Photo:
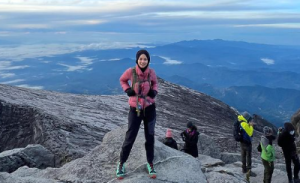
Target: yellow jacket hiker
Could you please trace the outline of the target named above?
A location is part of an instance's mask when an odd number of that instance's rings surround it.
[[[251,176],[255,176],[255,174],[251,171],[252,165],[252,160],[251,162],[252,154],[252,146],[253,126],[254,122],[251,122],[252,118],[250,114],[246,111],[241,114],[243,115],[238,115],[238,120],[240,123],[241,135],[242,137],[240,143],[241,149],[242,169],[243,173],[247,173],[246,177],[248,181],[251,174]]]
[[[252,127],[244,117],[243,115],[240,115],[239,114],[238,119],[241,123],[241,125],[242,131],[246,133],[243,133],[243,137],[242,142],[250,144],[252,142],[253,130],[253,125]]]

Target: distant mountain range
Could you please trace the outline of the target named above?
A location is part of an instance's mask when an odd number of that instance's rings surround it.
[[[300,108],[299,104],[300,98],[300,91],[298,90],[279,88],[274,88],[276,89],[260,86],[233,86],[228,88],[222,89],[218,89],[213,87],[209,85],[202,85],[201,89],[198,90],[221,100],[229,105],[237,107],[241,111],[249,110],[249,111],[257,113],[266,118],[274,124],[278,126],[287,121],[290,121],[291,116]]]
[[[151,67],[155,69],[158,76],[166,80],[204,92],[217,98],[235,107],[239,110],[248,110],[252,113],[256,113],[271,120],[276,124],[289,120],[291,116],[300,106],[300,48],[295,46],[281,46],[219,40],[194,40],[179,42],[155,47],[147,48],[151,55]],[[31,58],[16,62],[5,61],[10,69],[1,69],[1,76],[10,75],[0,78],[0,83],[29,87],[33,86],[55,91],[90,94],[117,94],[122,93],[119,83],[119,78],[126,68],[135,66],[135,53],[141,48],[132,48],[128,49],[92,50],[86,50],[48,57]]]
[[[250,111],[259,114],[270,121],[274,124],[278,126],[282,125],[285,121],[290,121],[291,116],[300,108],[300,91],[295,89],[275,88],[271,88],[258,85],[252,86],[233,86],[225,88],[218,88],[213,86],[209,84],[198,84],[193,82],[189,80],[178,76],[174,76],[169,78],[170,81],[176,83],[186,86],[205,93],[222,101],[228,104],[228,105],[236,107],[239,111]]]

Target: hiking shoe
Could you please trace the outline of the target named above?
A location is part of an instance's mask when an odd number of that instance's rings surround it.
[[[247,170],[243,168],[242,171],[243,173],[247,173]]]
[[[250,170],[247,171],[247,176],[252,177],[256,177],[257,175],[253,172]]]
[[[156,177],[156,172],[154,168],[153,164],[151,164],[147,163],[147,167],[150,178],[155,179]]]
[[[118,179],[123,179],[125,174],[125,163],[121,163],[119,162],[117,167],[116,174],[116,175]]]
[[[257,174],[251,171],[250,174],[251,177],[256,177],[257,175]]]
[[[250,183],[250,172],[249,170],[246,174],[246,182],[249,183]]]

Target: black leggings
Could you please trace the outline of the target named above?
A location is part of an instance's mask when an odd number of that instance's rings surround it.
[[[147,162],[151,164],[153,163],[154,155],[154,131],[156,120],[156,111],[154,103],[145,109],[145,114],[143,110],[142,111],[141,109],[140,116],[137,116],[136,108],[130,107],[130,109],[128,117],[128,129],[126,133],[125,139],[123,143],[122,148],[120,155],[120,162],[125,163],[127,160],[138,133],[142,119],[144,122],[144,133],[146,141],[145,144],[146,154],[147,158]]]
[[[292,176],[291,162],[293,161],[294,167],[294,178],[299,178],[298,174],[300,169],[300,165],[298,156],[296,152],[292,153],[294,152],[287,151],[283,151],[285,159],[287,175],[288,175],[288,179],[291,180],[292,180],[293,177]]]

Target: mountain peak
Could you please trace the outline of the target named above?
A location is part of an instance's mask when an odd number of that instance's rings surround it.
[[[114,170],[118,160],[119,152],[126,130],[123,126],[127,124],[127,116],[129,108],[127,101],[128,97],[124,95],[107,96],[79,95],[41,90],[35,90],[4,85],[0,85],[0,116],[1,126],[0,133],[1,137],[0,144],[6,144],[1,147],[1,151],[27,146],[29,144],[40,144],[53,153],[56,161],[55,165],[62,168],[41,170],[23,167],[8,175],[0,177],[5,182],[24,182],[28,180],[32,182],[47,182],[56,180],[77,181],[107,181],[114,182]],[[179,144],[183,143],[180,137],[180,133],[185,130],[187,121],[193,122],[199,128],[200,134],[198,148],[199,152],[212,158],[223,159],[215,161],[230,163],[239,158],[237,153],[239,149],[235,144],[232,134],[233,123],[236,118],[236,111],[222,102],[200,92],[159,79],[159,87],[156,105],[157,109],[156,140],[164,137],[167,128],[172,128],[174,137]],[[174,175],[172,172],[164,173],[164,169],[176,168],[180,172],[190,172],[193,182],[220,179],[223,175],[215,172],[232,172],[227,175],[233,175],[240,166],[230,165],[221,168],[211,169],[214,173],[204,175],[199,171],[206,167],[201,167],[201,162],[181,152],[170,149],[157,141],[155,165],[158,171],[158,181],[174,180],[172,182],[184,182],[186,177],[179,174]],[[144,146],[144,138],[141,134],[132,151],[131,158],[128,162],[129,168],[128,182],[147,182],[144,166],[145,159]],[[225,180],[242,180],[242,173],[228,178]],[[260,132],[256,132],[253,142],[254,146],[258,144]],[[185,162],[196,169],[187,169],[182,166]],[[262,169],[263,165],[256,165]],[[206,168],[212,166],[207,164]],[[200,156],[205,159],[208,157]],[[199,173],[191,173],[195,171]]]

